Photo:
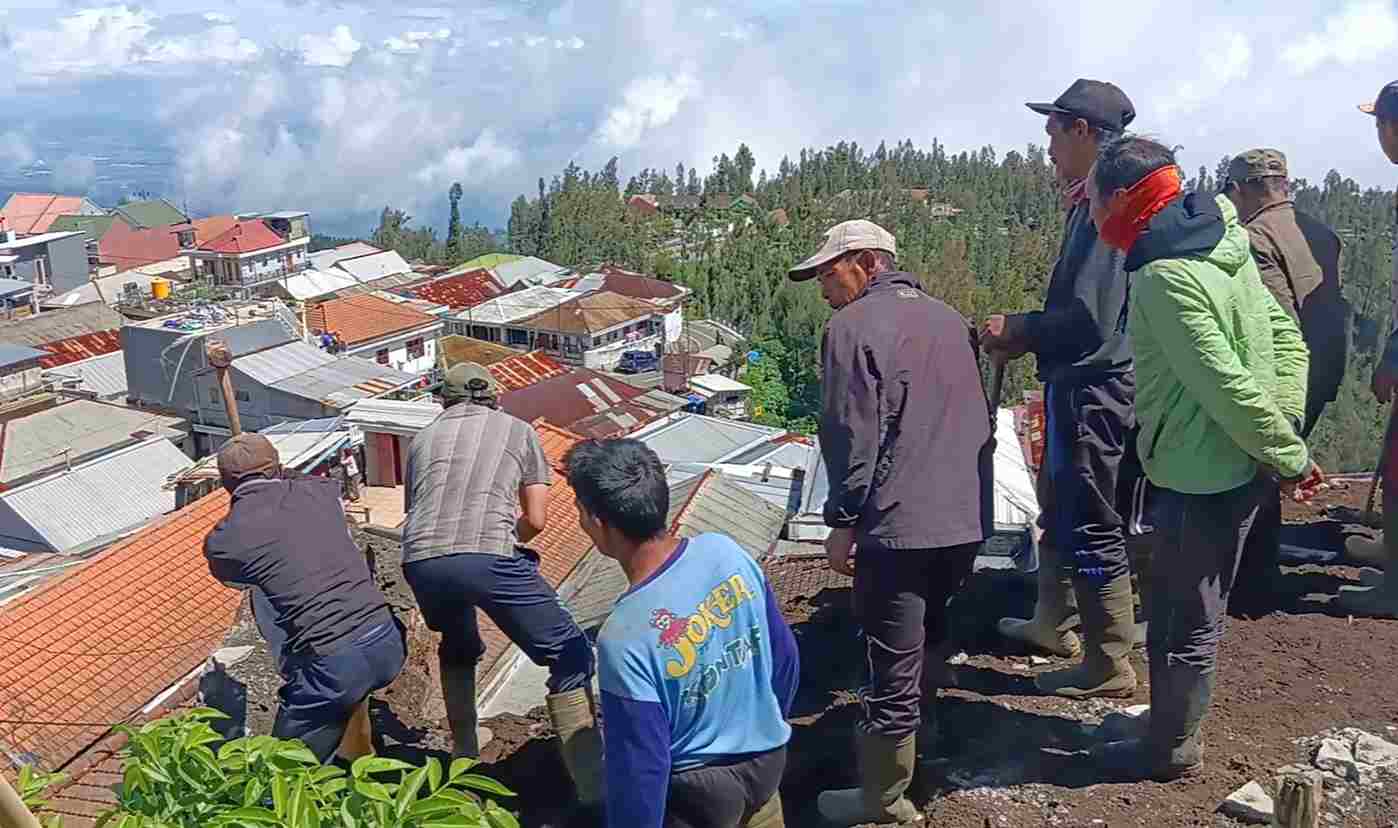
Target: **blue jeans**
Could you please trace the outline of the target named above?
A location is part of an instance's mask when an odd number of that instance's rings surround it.
[[[371,693],[388,685],[396,678],[406,659],[404,632],[395,619],[371,626],[342,648],[326,654],[293,655],[285,657],[281,665],[284,682],[279,691],[280,703],[272,735],[286,739],[301,739],[323,763],[332,757],[339,745],[354,709]]]
[[[483,553],[462,553],[408,562],[403,570],[428,627],[442,635],[438,654],[445,665],[475,665],[486,649],[479,632],[476,611],[478,607],[536,664],[549,667],[548,692],[565,692],[585,686],[593,674],[594,656],[589,640],[560,602],[556,592],[539,572],[537,556],[525,549],[521,555],[511,556]]]

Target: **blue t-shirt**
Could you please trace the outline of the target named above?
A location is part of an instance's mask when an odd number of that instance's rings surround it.
[[[653,576],[624,593],[598,635],[600,690],[622,701],[659,704],[669,725],[671,770],[706,764],[718,758],[769,751],[787,744],[791,730],[783,715],[794,692],[794,674],[774,677],[774,672],[787,673],[794,662],[794,640],[776,608],[760,567],[741,547],[724,535],[711,533],[688,539]]]

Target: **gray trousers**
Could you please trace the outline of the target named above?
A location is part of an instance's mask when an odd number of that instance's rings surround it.
[[[1148,643],[1151,689],[1151,739],[1159,749],[1172,749],[1196,734],[1210,702],[1217,665],[1218,647],[1225,628],[1227,599],[1236,575],[1239,559],[1260,501],[1269,488],[1261,481],[1255,480],[1230,491],[1208,495],[1193,495],[1162,489],[1155,491],[1153,507],[1154,540],[1150,578],[1150,605]]]

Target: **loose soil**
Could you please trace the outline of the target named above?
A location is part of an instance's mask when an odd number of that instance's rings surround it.
[[[1215,809],[1230,792],[1253,779],[1275,793],[1275,768],[1303,759],[1295,741],[1331,728],[1358,727],[1398,742],[1398,622],[1345,617],[1329,604],[1341,585],[1357,582],[1357,570],[1340,560],[1328,565],[1285,566],[1280,610],[1261,618],[1231,618],[1221,649],[1219,683],[1205,730],[1206,768],[1197,778],[1173,783],[1099,784],[1084,756],[1102,715],[1120,707],[1148,703],[1145,665],[1138,651],[1132,659],[1143,681],[1134,699],[1076,702],[1039,695],[1032,683],[1035,673],[1061,666],[1013,649],[993,631],[996,618],[1032,612],[1033,584],[1009,571],[980,571],[952,604],[954,651],[953,686],[942,691],[942,731],[936,760],[919,768],[911,794],[933,825],[954,828],[997,826],[1234,826]],[[774,581],[803,656],[801,689],[793,710],[793,734],[782,792],[789,826],[820,825],[814,806],[818,791],[856,783],[850,736],[857,709],[852,692],[860,680],[862,646],[851,618],[848,581],[829,574],[820,558],[784,561],[773,568]],[[541,708],[524,717],[506,715],[484,722],[495,732],[480,769],[522,794],[520,800],[501,802],[520,811],[524,826],[592,824],[565,818],[571,788]],[[433,755],[446,762],[451,741],[444,722],[422,715],[422,694],[432,692],[428,663],[436,655],[419,649],[395,684],[377,695],[372,711],[381,752],[416,762]],[[1324,517],[1327,506],[1363,509],[1367,482],[1323,493],[1314,503],[1284,508],[1283,543],[1340,551],[1345,535],[1365,529]],[[1370,791],[1363,804],[1325,826],[1398,827],[1398,782]],[[407,609],[412,599],[398,573],[395,545],[369,541],[378,563],[378,579],[394,604]],[[275,707],[275,698],[256,700],[250,687],[249,707]],[[259,709],[253,732],[266,732],[271,723]]]

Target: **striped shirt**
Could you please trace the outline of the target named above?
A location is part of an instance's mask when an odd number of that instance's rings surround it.
[[[550,465],[537,434],[528,423],[497,410],[463,402],[446,409],[433,423],[413,437],[405,468],[405,522],[403,528],[403,563],[460,553],[516,554],[516,524],[520,507],[519,493],[522,486],[551,483]]]

